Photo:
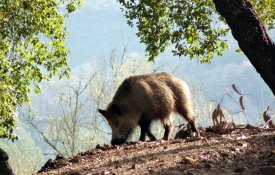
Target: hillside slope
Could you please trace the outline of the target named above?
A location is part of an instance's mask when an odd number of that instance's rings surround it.
[[[214,134],[208,135],[202,139],[190,138],[183,140],[179,139],[175,140],[167,141],[145,142],[131,143],[119,146],[111,146],[99,147],[77,155],[73,158],[65,159],[61,157],[57,157],[58,160],[50,161],[42,168],[38,174],[43,175],[50,175],[55,174],[70,175],[95,174],[99,175],[134,174],[175,174],[173,175],[182,174],[190,175],[203,174],[271,174],[275,174],[275,130],[247,129],[238,129],[229,134],[223,135]]]

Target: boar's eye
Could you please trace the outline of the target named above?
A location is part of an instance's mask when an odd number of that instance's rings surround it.
[[[118,105],[114,104],[111,106],[111,111],[113,114],[122,115],[122,112]]]

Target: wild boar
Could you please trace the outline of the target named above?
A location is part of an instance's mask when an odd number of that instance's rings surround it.
[[[173,112],[177,112],[188,121],[191,126],[193,132],[199,133],[195,124],[195,119],[192,107],[191,97],[189,89],[185,82],[168,73],[164,72],[163,73],[149,74],[132,76],[124,80],[116,92],[112,101],[108,106],[106,110],[99,109],[98,111],[107,119],[112,131],[112,137],[111,144],[113,145],[125,143],[136,127],[140,126],[141,130],[140,140],[145,141],[146,134],[150,140],[156,140],[150,130],[150,125],[152,121],[160,119],[163,124],[165,131],[163,139],[168,141],[169,137],[169,134],[172,128],[172,124],[170,121],[170,117]]]

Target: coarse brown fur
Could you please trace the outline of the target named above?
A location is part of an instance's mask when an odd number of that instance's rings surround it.
[[[103,110],[99,109],[99,112],[106,118],[112,129],[112,144],[120,144],[125,142],[137,126],[140,126],[141,132],[140,140],[144,141],[146,134],[151,140],[155,140],[155,138],[150,131],[150,125],[152,121],[158,119],[162,121],[165,131],[163,139],[168,140],[170,131],[172,127],[172,123],[170,121],[170,117],[173,112],[177,112],[189,122],[193,131],[199,133],[195,125],[195,120],[192,107],[190,91],[186,83],[183,81],[168,73],[163,72],[163,73],[150,74],[134,76],[125,79],[118,89],[111,103],[108,105],[107,110]]]

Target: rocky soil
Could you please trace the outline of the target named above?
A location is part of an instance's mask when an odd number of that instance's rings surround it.
[[[275,175],[275,129],[264,130],[259,128],[245,129],[243,128],[231,130],[225,134],[218,134],[210,132],[204,132],[201,138],[194,138],[178,139],[167,141],[162,141],[129,143],[118,146],[100,146],[84,153],[80,153],[74,157],[66,159],[61,156],[57,156],[56,160],[49,160],[39,172],[40,175],[53,175],[58,174],[65,175],[106,175],[135,174],[139,175],[146,174],[169,174],[173,175],[184,174],[188,175],[215,174],[254,174]]]

